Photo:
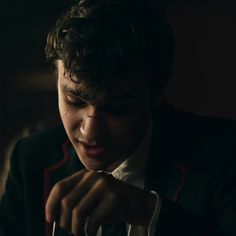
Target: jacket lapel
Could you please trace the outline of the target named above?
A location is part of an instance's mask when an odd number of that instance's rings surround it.
[[[179,141],[181,138],[177,136],[182,134],[176,131],[176,129],[179,129],[178,124],[175,123],[174,113],[172,107],[167,104],[163,104],[159,109],[154,115],[153,120],[153,134],[151,148],[151,152],[148,163],[146,174],[145,188],[149,190],[153,190],[160,194],[163,197],[175,203],[179,198],[187,180],[189,176],[190,170],[188,166],[182,160],[185,155],[185,151],[180,144]]]
[[[84,167],[80,161],[72,145],[69,140],[68,140],[64,142],[62,146],[63,150],[63,155],[61,159],[52,165],[46,168],[44,172],[44,200],[46,204],[46,202],[51,190],[56,183],[61,180],[84,168]],[[45,222],[45,236],[51,236],[52,234],[52,225]],[[62,233],[56,233],[55,235],[57,236],[64,235],[63,231]]]

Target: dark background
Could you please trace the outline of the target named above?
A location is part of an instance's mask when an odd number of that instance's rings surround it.
[[[236,51],[236,13],[236,1],[222,0],[169,0],[157,1],[153,0],[145,2],[152,5],[154,9],[164,15],[175,32],[176,42],[176,55],[173,73],[168,89],[167,98],[177,106],[196,113],[221,116],[236,120],[236,95],[235,91],[236,85],[235,59]],[[70,0],[42,0],[38,1],[26,0],[1,0],[0,7],[0,132],[0,162],[5,159],[4,151],[9,144],[26,126],[33,130],[51,125],[59,120],[57,108],[57,99],[55,85],[56,80],[52,69],[46,62],[44,56],[44,49],[47,33],[56,20],[74,1]]]

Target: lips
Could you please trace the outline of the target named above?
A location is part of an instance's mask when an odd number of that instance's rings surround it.
[[[82,151],[88,156],[92,158],[97,158],[102,157],[105,152],[108,148],[108,146],[102,145],[91,145],[81,141],[79,141],[79,143],[81,146]]]

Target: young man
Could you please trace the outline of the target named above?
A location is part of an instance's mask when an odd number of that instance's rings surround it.
[[[236,235],[236,168],[234,159],[235,155],[235,123],[217,118],[200,117],[174,108],[163,100],[165,88],[171,69],[173,54],[173,38],[169,29],[162,20],[153,14],[151,10],[136,1],[112,0],[82,0],[61,17],[49,34],[46,50],[47,57],[55,63],[58,73],[58,88],[59,108],[63,125],[37,134],[18,143],[13,154],[10,174],[8,180],[6,193],[0,205],[0,229],[3,235],[64,235],[72,234],[77,236],[114,235],[178,235]]]

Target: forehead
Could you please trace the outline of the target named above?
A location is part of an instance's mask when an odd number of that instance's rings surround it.
[[[103,89],[100,85],[96,86],[96,81],[91,85],[90,85],[83,81],[79,82],[74,82],[77,80],[70,77],[66,72],[63,61],[59,60],[58,63],[58,77],[60,86],[69,90],[76,92],[78,92],[79,95],[87,90],[87,92],[90,91],[90,93],[94,93],[94,94],[109,98],[109,99],[116,98],[126,99],[139,97],[142,95],[149,93],[149,85],[146,79],[141,77],[136,73],[134,72],[127,73],[123,78],[119,79],[119,82],[114,84],[115,85],[111,87],[107,87],[107,89]],[[112,78],[107,78],[110,79],[114,79]]]

